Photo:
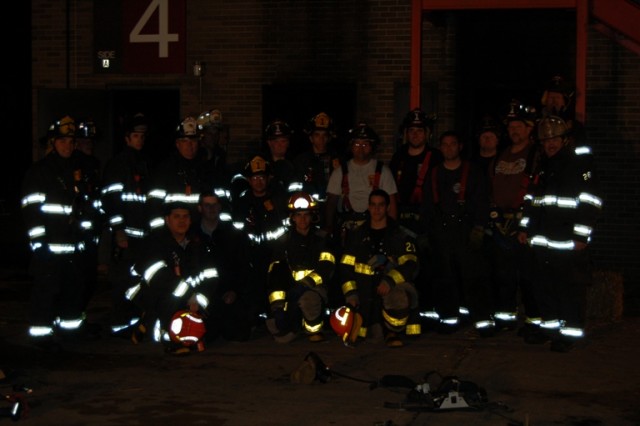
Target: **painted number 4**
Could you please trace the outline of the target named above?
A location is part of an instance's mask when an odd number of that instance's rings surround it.
[[[152,0],[130,33],[129,38],[130,43],[158,43],[158,54],[160,58],[167,58],[169,55],[169,43],[179,41],[179,34],[175,33],[169,33],[169,0]],[[156,9],[158,9],[158,34],[142,34],[141,32],[153,14]]]

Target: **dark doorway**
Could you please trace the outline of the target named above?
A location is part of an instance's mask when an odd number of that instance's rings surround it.
[[[309,140],[303,130],[308,121],[319,112],[325,112],[331,117],[336,128],[337,138],[335,142],[335,148],[341,152],[344,151],[345,136],[349,129],[354,125],[356,108],[356,84],[346,83],[298,83],[296,84],[276,84],[263,86],[263,130],[272,121],[276,119],[285,120],[295,132],[290,147],[290,155],[295,156],[309,147]]]
[[[554,75],[561,75],[571,81],[575,81],[576,27],[575,9],[531,9],[527,10],[495,10],[454,12],[458,30],[457,105],[456,122],[460,131],[466,132],[474,140],[476,128],[482,116],[487,113],[501,118],[507,111],[509,103],[513,97],[525,104],[539,108],[544,87]]]

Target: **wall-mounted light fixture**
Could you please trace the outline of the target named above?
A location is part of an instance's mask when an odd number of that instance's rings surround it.
[[[202,111],[202,77],[205,75],[206,71],[206,64],[203,62],[199,61],[195,61],[193,67],[193,73],[195,77],[198,77],[199,83],[199,111]]]

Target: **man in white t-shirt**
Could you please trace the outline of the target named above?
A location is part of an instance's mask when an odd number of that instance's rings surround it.
[[[356,127],[350,130],[349,148],[352,156],[342,167],[334,169],[329,179],[327,187],[327,200],[325,214],[327,231],[332,234],[336,231],[342,231],[352,229],[362,223],[367,218],[368,200],[370,192],[375,189],[383,189],[390,195],[389,216],[395,219],[397,215],[396,195],[397,191],[396,183],[390,170],[381,160],[377,160],[372,156],[379,142],[379,138],[375,131],[365,123],[359,123]]]

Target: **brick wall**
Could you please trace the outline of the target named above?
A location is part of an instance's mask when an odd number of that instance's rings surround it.
[[[94,75],[92,44],[93,2],[86,0],[32,0],[32,37],[33,145],[42,134],[38,129],[37,95],[39,89],[63,88],[78,89],[107,89],[111,87],[174,87],[180,90],[180,115],[199,113],[199,81],[191,73],[191,64],[197,60],[207,63],[207,71],[202,80],[202,104],[205,109],[220,108],[232,129],[231,159],[241,158],[262,137],[262,85],[282,83],[339,82],[354,83],[357,89],[357,109],[353,116],[367,121],[379,132],[383,140],[380,157],[390,159],[398,124],[394,111],[397,84],[408,84],[410,75],[410,2],[403,0],[327,0],[323,1],[283,0],[187,1],[187,72],[182,75],[157,75]],[[595,234],[594,257],[597,266],[623,272],[628,310],[638,309],[640,286],[638,207],[638,156],[640,149],[640,57],[593,31],[589,31],[587,110],[589,140],[595,151],[601,176],[606,205],[603,218]],[[455,13],[438,12],[423,23],[423,62],[424,84],[435,88],[439,131],[465,124],[455,122],[463,105],[456,104],[457,75],[462,71],[457,66],[458,25]],[[544,51],[526,51],[526,65],[545,61]],[[70,44],[67,51],[65,6],[69,5]],[[545,30],[530,38],[545,37]],[[531,81],[521,83],[529,88]],[[553,22],[546,24],[553,30]]]
[[[587,135],[597,160],[604,199],[604,213],[594,236],[594,257],[598,265],[604,268],[622,272],[625,284],[626,312],[640,312],[640,265],[638,261],[640,253],[640,227],[637,222],[640,217],[640,178],[639,174],[640,132],[640,57],[594,31],[589,31],[587,106]]]

